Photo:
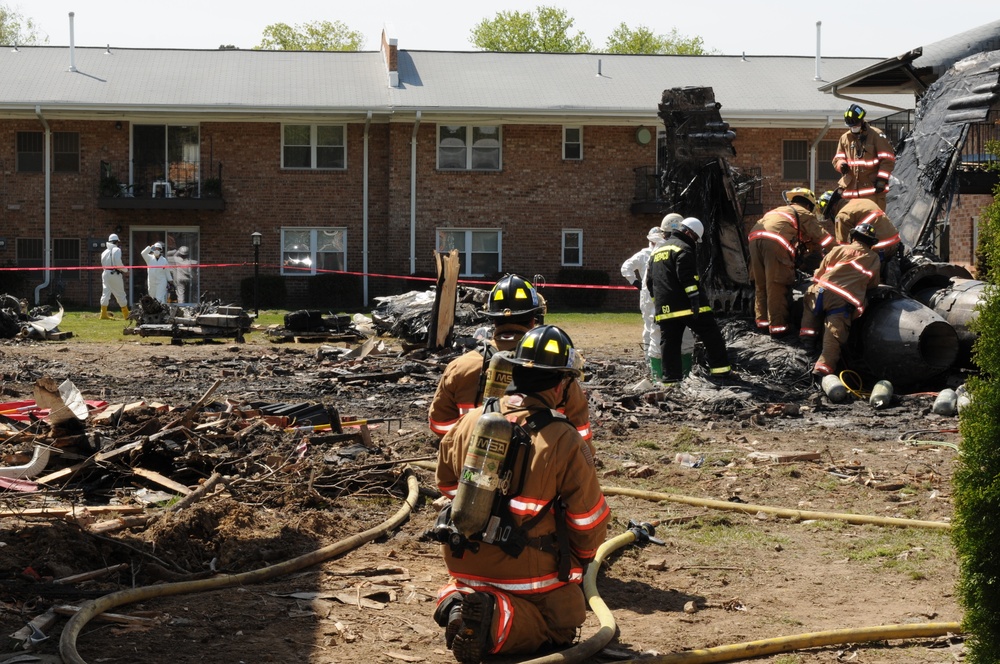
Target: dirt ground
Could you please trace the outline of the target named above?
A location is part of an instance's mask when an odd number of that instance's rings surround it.
[[[631,390],[643,376],[639,326],[606,325],[597,318],[566,328],[587,359],[587,381],[600,475],[614,513],[611,536],[626,531],[630,521],[657,522],[656,543],[628,546],[609,555],[597,578],[597,589],[615,618],[618,633],[606,650],[589,661],[621,660],[827,630],[962,620],[954,593],[958,565],[946,529],[852,524],[828,514],[868,515],[938,523],[950,521],[957,419],[930,414],[933,394],[898,395],[890,407],[876,411],[862,399],[833,405],[803,381],[772,381],[762,393],[714,387],[693,376],[670,393]],[[433,458],[437,440],[426,428],[426,410],[448,355],[402,351],[393,338],[364,359],[344,359],[320,343],[272,343],[256,331],[244,342],[188,342],[181,346],[131,336],[116,344],[10,341],[0,345],[0,402],[30,399],[38,378],[71,379],[87,399],[159,402],[183,413],[218,380],[214,404],[316,402],[334,406],[342,416],[380,420],[370,425],[372,445],[359,452],[318,435],[263,429],[216,446],[208,435],[169,454],[169,444],[140,458],[142,464],[193,488],[215,469],[226,475],[226,489],[172,515],[156,514],[149,525],[99,535],[77,521],[10,515],[0,518],[0,630],[10,635],[53,605],[76,605],[121,589],[246,572],[294,559],[375,527],[399,511],[406,491],[402,460]],[[447,579],[437,546],[420,538],[435,519],[433,471],[414,466],[422,490],[417,509],[393,532],[276,579],[229,588],[158,597],[118,607],[113,612],[148,619],[143,624],[87,623],[76,642],[84,661],[160,664],[187,662],[441,662],[454,661],[431,617],[436,591]],[[960,637],[920,638],[814,647],[754,660],[787,664],[842,662],[885,664],[954,662],[963,656]],[[137,504],[143,491],[164,489],[128,473],[126,463],[112,463],[38,494],[0,493],[5,512],[47,504]],[[104,447],[140,440],[156,429],[123,419],[116,428],[87,427],[90,440]],[[64,617],[33,648],[34,661],[56,661]],[[51,581],[123,562],[129,565],[105,578],[62,586]],[[615,495],[614,487],[669,494],[667,501]],[[0,446],[12,466],[27,449],[14,441]],[[790,518],[746,505],[825,513]],[[720,500],[745,512],[708,508],[683,498]],[[580,636],[588,639],[600,626],[591,612]],[[674,462],[678,452],[701,460],[695,468]],[[56,458],[47,471],[75,462]],[[749,380],[754,367],[737,365]],[[161,425],[171,415],[151,414]],[[15,653],[13,640],[0,652]]]

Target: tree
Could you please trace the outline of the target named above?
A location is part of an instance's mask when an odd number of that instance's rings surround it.
[[[689,38],[679,34],[675,27],[668,35],[657,35],[647,26],[641,25],[634,29],[622,22],[615,29],[608,38],[606,45],[606,52],[618,54],[659,54],[682,55],[700,55],[712,53],[705,49],[703,40],[699,37],[693,37]]]
[[[590,40],[580,31],[571,37],[570,31],[574,23],[565,10],[550,6],[539,6],[530,12],[508,11],[498,12],[493,19],[484,19],[471,30],[470,41],[477,48],[488,51],[515,52],[590,52],[592,47]]]
[[[275,23],[265,27],[261,42],[254,50],[292,50],[315,51],[357,51],[364,47],[364,36],[359,32],[351,29],[345,24],[339,21],[312,21],[294,26],[283,23]]]
[[[31,18],[26,18],[19,12],[4,4],[0,4],[0,44],[12,45],[43,44],[48,42],[47,37],[39,38],[37,26]]]

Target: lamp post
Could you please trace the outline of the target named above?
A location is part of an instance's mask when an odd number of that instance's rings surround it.
[[[258,232],[252,232],[251,237],[252,245],[254,249],[254,306],[255,316],[259,315],[258,300],[259,265],[259,254],[262,238],[262,234]]]

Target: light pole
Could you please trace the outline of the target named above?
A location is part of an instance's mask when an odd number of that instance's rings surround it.
[[[254,249],[254,306],[255,316],[259,315],[258,300],[259,265],[259,254],[262,238],[262,234],[258,232],[252,232],[251,237],[252,245]]]

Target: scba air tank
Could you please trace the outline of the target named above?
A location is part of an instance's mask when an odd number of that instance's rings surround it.
[[[512,371],[513,363],[509,360],[510,355],[510,351],[497,351],[491,358],[486,371],[486,377],[483,398],[500,398],[505,393],[507,386],[512,382]]]
[[[490,517],[497,492],[501,489],[500,472],[511,446],[513,425],[500,413],[484,413],[476,423],[464,461],[455,498],[452,505],[452,521],[458,532],[467,537],[482,533]]]

